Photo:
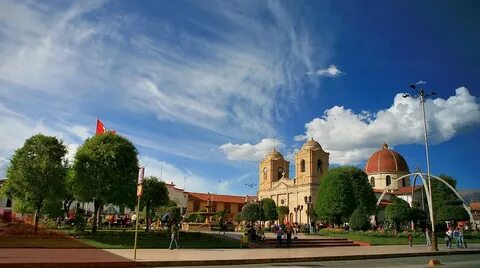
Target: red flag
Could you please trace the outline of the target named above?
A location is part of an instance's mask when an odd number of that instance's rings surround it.
[[[101,119],[97,118],[96,131],[96,135],[103,134],[105,133],[106,129],[104,126],[104,124],[99,120]]]

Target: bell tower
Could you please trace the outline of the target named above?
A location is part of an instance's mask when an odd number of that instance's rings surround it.
[[[320,178],[328,171],[329,165],[329,153],[324,151],[321,147],[319,143],[313,140],[313,138],[305,143],[302,147],[300,151],[296,154],[295,161],[296,177],[298,184],[313,184],[320,185]]]
[[[289,178],[289,161],[286,161],[282,155],[274,148],[260,163],[259,168],[259,190],[266,190],[271,189],[272,183],[278,181],[283,178]]]

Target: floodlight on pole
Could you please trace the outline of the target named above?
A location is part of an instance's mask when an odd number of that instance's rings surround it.
[[[409,86],[417,92],[420,98],[420,102],[422,110],[423,123],[424,127],[424,136],[426,157],[427,171],[428,193],[428,197],[427,195],[428,201],[429,211],[431,223],[432,233],[432,245],[431,251],[438,251],[437,238],[435,232],[434,215],[432,203],[432,192],[430,174],[429,148],[428,147],[428,136],[426,116],[425,107],[425,101],[427,97],[432,96],[437,94],[434,91],[429,94],[425,94],[425,91],[422,89],[417,87],[418,83],[416,84],[410,84]],[[402,97],[406,98],[410,96],[408,93],[404,93]]]

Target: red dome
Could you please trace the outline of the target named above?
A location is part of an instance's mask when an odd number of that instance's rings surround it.
[[[368,175],[373,173],[388,172],[404,172],[409,173],[409,169],[407,164],[404,158],[398,153],[394,151],[389,149],[387,144],[383,144],[381,149],[371,155],[366,164],[365,171]]]

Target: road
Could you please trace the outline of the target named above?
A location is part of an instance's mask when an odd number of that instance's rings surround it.
[[[428,267],[428,261],[431,259],[439,259],[442,265],[436,267],[442,267],[440,268],[450,267],[461,268],[480,267],[480,254],[466,254],[464,255],[434,256],[428,257],[415,257],[401,258],[379,259],[364,260],[334,261],[303,262],[299,263],[284,263],[262,264],[232,265],[227,266],[233,268],[250,268],[255,267],[259,268],[272,267],[278,268],[289,267],[293,268],[297,267],[301,268],[316,267],[366,267],[370,268],[377,267],[400,267],[404,268],[423,267]],[[211,268],[226,267],[224,266],[197,266],[195,267]]]

